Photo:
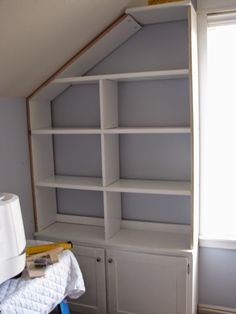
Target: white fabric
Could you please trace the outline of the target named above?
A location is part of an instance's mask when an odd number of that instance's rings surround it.
[[[1,314],[35,314],[42,313],[46,314],[51,312],[65,297],[76,298],[80,297],[85,292],[85,288],[82,274],[77,261],[72,252],[68,250],[62,252],[59,263],[47,267],[45,274],[45,277],[40,278],[30,279],[25,276],[18,279],[11,279],[0,285],[0,310]]]

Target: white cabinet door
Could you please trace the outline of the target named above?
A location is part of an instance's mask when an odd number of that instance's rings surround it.
[[[69,299],[70,305],[70,310],[85,314],[106,314],[106,297],[105,274],[105,258],[104,249],[78,246],[79,247],[74,246],[73,251],[79,263],[83,276],[85,284],[86,291],[84,295],[77,300]]]
[[[108,298],[109,314],[187,314],[187,277],[188,259],[184,257],[163,256],[147,254],[140,254],[122,251],[109,250],[107,255],[108,289]]]

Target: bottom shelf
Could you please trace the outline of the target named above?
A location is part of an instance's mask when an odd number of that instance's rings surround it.
[[[135,249],[142,248],[143,252],[147,251],[147,252],[159,250],[164,251],[181,251],[185,252],[190,250],[190,235],[186,234],[176,233],[171,233],[160,231],[148,231],[140,230],[120,229],[120,231],[109,241],[112,246],[122,246],[130,249],[135,248]]]
[[[56,241],[70,241],[88,245],[96,245],[104,247],[113,248],[113,247],[138,251],[147,252],[159,252],[157,251],[173,253],[190,252],[191,250],[190,232],[169,232],[161,230],[155,231],[132,229],[122,228],[109,240],[105,240],[104,226],[96,226],[68,223],[57,222],[37,233],[35,235],[37,239]]]
[[[104,227],[102,226],[85,225],[81,224],[65,223],[57,222],[40,231],[35,233],[36,238],[41,240],[64,241],[68,241],[85,243],[100,244],[104,244],[105,240],[105,234]]]

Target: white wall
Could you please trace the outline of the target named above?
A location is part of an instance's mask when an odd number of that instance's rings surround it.
[[[21,206],[25,229],[27,238],[32,238],[34,230],[34,218],[33,211],[30,174],[29,155],[27,133],[26,105],[24,99],[16,98],[0,98],[0,191],[14,193],[18,195],[20,199]]]

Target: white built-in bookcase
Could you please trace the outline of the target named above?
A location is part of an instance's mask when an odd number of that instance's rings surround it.
[[[62,72],[59,76],[29,99],[29,109],[33,178],[38,236],[52,239],[64,238],[81,243],[127,247],[140,247],[144,250],[168,250],[186,252],[193,248],[197,232],[197,198],[198,181],[197,166],[198,162],[196,153],[198,138],[197,95],[197,83],[194,10],[188,0],[179,3],[128,10],[126,16]]]

